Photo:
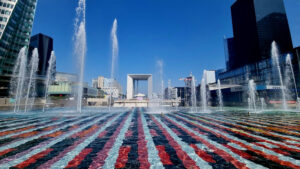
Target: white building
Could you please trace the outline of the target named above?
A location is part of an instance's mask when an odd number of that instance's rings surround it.
[[[177,97],[178,89],[177,88],[169,87],[165,89],[165,95],[164,93],[165,97],[164,98],[168,100],[175,100],[179,98]]]
[[[112,98],[116,99],[119,98],[120,94],[121,96],[120,90],[116,87],[105,87],[101,89],[107,94],[105,95],[110,96],[110,92],[112,96]]]
[[[212,71],[206,70],[206,80],[207,84],[217,83],[216,82],[216,75],[215,71]]]
[[[98,88],[98,79],[92,79],[92,87],[94,88]]]
[[[122,86],[114,79],[106,78],[102,76],[100,76],[96,79],[92,79],[93,87],[97,86],[97,88],[99,88],[105,92],[107,96],[110,96],[110,93],[112,93],[112,97],[115,99],[119,98],[123,93]]]
[[[49,86],[49,89],[48,94],[54,96],[72,97],[75,95],[76,95],[78,88],[77,75],[73,74],[60,72],[56,72],[55,77],[54,83],[53,84]],[[83,86],[83,97],[96,97],[98,96],[98,92],[97,88],[91,87],[87,84],[89,83],[84,83]]]

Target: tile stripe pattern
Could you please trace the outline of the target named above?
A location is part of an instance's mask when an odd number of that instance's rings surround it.
[[[147,114],[145,109],[133,109],[127,112],[119,113],[104,113],[76,116],[46,117],[15,115],[11,117],[2,115],[0,119],[0,169],[30,169],[34,168],[43,169],[53,169],[66,168],[70,169],[83,168],[97,169],[102,168],[130,168],[134,169],[165,168],[200,168],[204,169],[213,168],[251,169],[280,168],[284,169],[293,168],[300,168],[300,114],[259,114],[251,115],[240,113],[191,114],[184,112],[173,112],[169,114]]]

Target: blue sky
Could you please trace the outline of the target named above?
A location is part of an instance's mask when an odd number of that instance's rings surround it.
[[[228,36],[232,36],[232,31],[230,7],[234,0],[125,0],[87,0],[87,38],[88,50],[86,58],[85,81],[91,83],[91,79],[100,75],[109,77],[110,73],[111,51],[110,31],[115,17],[118,21],[119,57],[117,75],[117,80],[119,80],[125,90],[126,84],[126,75],[129,73],[148,73],[157,74],[157,68],[155,65],[157,60],[163,60],[164,64],[164,77],[166,85],[168,79],[171,79],[173,85],[180,86],[184,83],[177,80],[182,77],[186,77],[192,71],[198,80],[202,75],[203,69],[213,70],[225,67],[225,62],[223,40],[224,35]],[[72,39],[74,30],[74,26],[75,9],[77,5],[77,0],[39,0],[32,34],[41,33],[51,36],[54,40],[54,47],[57,57],[57,70],[65,72],[76,72],[76,60],[73,55],[73,44]],[[300,0],[285,0],[285,4],[289,21],[294,46],[300,46]]]

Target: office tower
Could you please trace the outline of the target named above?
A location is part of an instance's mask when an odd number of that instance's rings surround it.
[[[0,5],[0,96],[8,95],[8,91],[10,79],[14,68],[15,62],[18,56],[19,51],[23,46],[28,47],[34,19],[35,11],[37,3],[37,0],[1,0]]]
[[[283,0],[237,0],[231,7],[233,29],[235,49],[235,54],[231,59],[235,60],[230,62],[234,64],[230,67],[233,69],[237,68],[266,59],[270,58],[271,42],[276,41],[280,49],[281,53],[286,53],[291,52],[293,48],[289,27],[285,9]]]
[[[46,76],[48,67],[49,60],[51,56],[51,52],[53,51],[53,39],[50,37],[40,33],[39,34],[32,36],[30,40],[29,52],[29,56],[31,56],[31,54],[34,48],[37,48],[38,50],[39,58],[38,75],[42,76]]]

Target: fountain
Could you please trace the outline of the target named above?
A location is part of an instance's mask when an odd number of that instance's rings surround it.
[[[218,96],[219,108],[220,111],[223,111],[224,104],[223,103],[223,97],[221,89],[221,83],[219,79],[218,82],[218,93],[217,91]]]
[[[248,97],[249,110],[256,112],[256,85],[254,81],[255,80],[250,79],[252,80],[249,80],[248,87],[248,91],[249,99]]]
[[[34,99],[36,96],[36,90],[35,92],[36,86],[36,74],[38,69],[39,59],[38,50],[36,47],[33,51],[32,57],[31,59],[29,68],[30,68],[29,80],[27,88],[27,92],[25,102],[25,112],[27,112],[28,108],[29,105],[31,109],[34,103]]]
[[[195,77],[191,74],[190,76],[192,77],[191,86],[191,100],[192,112],[195,113],[197,112],[197,106],[196,91],[196,84],[195,84],[196,82]]]
[[[75,21],[74,46],[74,53],[78,60],[79,72],[78,90],[77,93],[77,111],[80,112],[82,111],[82,102],[83,90],[84,70],[85,60],[87,48],[86,41],[86,18],[85,14],[86,8],[86,1],[84,0],[79,0],[78,2],[78,6],[76,9],[76,17]]]
[[[159,108],[162,109],[163,102],[164,98],[164,86],[163,71],[163,62],[162,60],[158,60],[157,63],[158,68],[159,72],[159,83],[160,81],[159,87],[160,85],[160,90],[159,95],[160,95],[158,99],[159,99]]]
[[[296,81],[295,76],[291,59],[291,55],[289,53],[286,57],[286,61],[285,74],[285,85],[287,89],[287,96],[289,99],[293,99],[296,98],[297,105],[299,105],[299,98],[298,94]],[[293,92],[291,92],[293,91],[288,89],[293,88],[296,90]],[[294,95],[294,96],[291,95],[295,94]]]
[[[272,67],[274,72],[273,73],[273,74],[278,74],[279,80],[282,96],[282,105],[284,110],[285,110],[289,109],[287,107],[286,95],[285,90],[285,86],[283,84],[283,80],[281,70],[279,59],[279,51],[277,45],[275,41],[273,41],[272,46],[271,52],[272,56]],[[276,73],[275,72],[276,70],[278,72]]]
[[[111,72],[111,78],[114,79],[115,77],[116,69],[118,61],[118,50],[119,52],[118,45],[117,30],[118,22],[117,24],[117,20],[115,17],[113,24],[113,26],[111,32],[112,49],[112,55]]]
[[[168,89],[167,87],[168,92],[168,96],[167,96],[170,101],[172,99],[171,90],[172,90],[171,87],[172,89],[171,85],[171,81],[169,78],[168,83]]]
[[[163,60],[158,60],[156,61],[156,65],[155,67],[157,71],[156,74],[155,79],[156,89],[157,87],[156,94],[158,95],[149,96],[149,104],[150,112],[153,114],[162,113],[166,112],[164,108],[163,109],[164,95],[164,88],[163,71]]]
[[[208,112],[208,108],[207,110],[208,104],[207,95],[207,91],[206,84],[207,86],[206,77],[207,75],[206,70],[204,70],[203,75],[201,82],[201,100],[202,108],[203,112]]]
[[[300,98],[297,98],[297,109],[300,110]]]
[[[251,100],[248,96],[247,102],[248,100],[248,110],[251,110]]]
[[[115,78],[115,73],[117,65],[118,57],[118,46],[117,29],[117,20],[115,17],[113,24],[113,26],[111,32],[112,49],[112,53],[111,74],[111,80],[113,81]],[[113,86],[113,84],[110,84],[110,91],[109,106],[109,110],[111,109],[112,97],[112,92],[111,90]]]
[[[260,98],[261,104],[261,111],[264,111],[266,107],[265,99],[264,98]]]
[[[47,72],[45,84],[45,93],[44,100],[45,102],[43,106],[43,112],[45,112],[45,107],[47,104],[47,100],[48,96],[49,86],[52,82],[52,77],[55,70],[56,57],[54,51],[52,51],[51,54],[51,56],[48,63],[48,67]]]
[[[11,93],[14,97],[15,98],[14,105],[14,112],[19,112],[20,107],[21,103],[24,93],[23,89],[24,87],[25,77],[26,73],[27,57],[27,49],[28,48],[24,47],[20,50],[16,63],[16,64],[14,68],[13,76],[11,82]]]

